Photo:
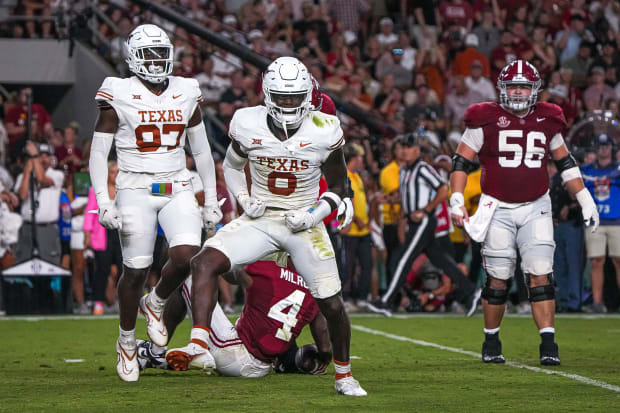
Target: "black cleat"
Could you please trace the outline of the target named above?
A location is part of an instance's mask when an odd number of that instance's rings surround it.
[[[371,311],[380,314],[384,315],[386,317],[391,317],[392,313],[389,308],[388,304],[387,304],[380,300],[382,299],[378,299],[373,302],[369,302],[366,307]]]
[[[558,345],[554,342],[549,344],[547,343],[541,343],[539,348],[540,354],[540,361],[541,365],[550,366],[555,366],[560,365],[560,361],[558,351]]]
[[[494,340],[484,340],[482,347],[482,361],[485,363],[505,363],[505,359],[502,354],[502,350],[501,341],[498,339]]]
[[[151,347],[152,343],[149,341],[137,340],[137,349],[138,361],[139,367],[141,371],[150,368],[163,369],[167,369],[168,365],[167,360],[166,362],[165,352],[159,355],[154,354]]]

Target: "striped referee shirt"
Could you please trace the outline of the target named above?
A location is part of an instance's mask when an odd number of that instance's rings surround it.
[[[433,168],[425,162],[419,159],[414,164],[402,167],[400,171],[400,186],[401,200],[403,211],[406,215],[426,207],[435,196],[439,188],[446,183]]]

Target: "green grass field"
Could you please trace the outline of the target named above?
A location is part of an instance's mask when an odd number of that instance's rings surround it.
[[[556,328],[562,367],[528,370],[522,365],[538,367],[538,335],[531,318],[510,317],[504,321],[500,335],[508,365],[484,365],[479,357],[482,336],[482,318],[443,317],[385,318],[352,316],[352,363],[354,375],[370,395],[364,398],[349,398],[337,395],[333,389],[333,366],[327,376],[279,375],[273,374],[261,379],[241,379],[210,376],[198,371],[182,372],[147,370],[136,384],[119,381],[115,371],[117,326],[116,319],[0,319],[0,411],[187,411],[285,412],[364,411],[382,412],[427,411],[440,412],[545,411],[549,412],[620,411],[620,320],[617,316],[557,318]],[[171,346],[185,345],[190,325],[186,320],[172,340]],[[145,323],[139,318],[137,334],[140,339],[145,337]],[[298,341],[300,345],[311,341],[307,329]],[[567,373],[563,376],[544,374],[550,370]],[[434,343],[451,349],[432,347],[422,342]],[[79,363],[67,363],[66,359],[84,359]],[[466,350],[460,354],[453,349]]]

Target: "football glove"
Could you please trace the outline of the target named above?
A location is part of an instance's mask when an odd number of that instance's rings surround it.
[[[219,223],[223,217],[223,213],[221,212],[220,205],[217,203],[212,205],[206,205],[203,207],[202,214],[203,226],[207,232],[214,231],[217,223]]]
[[[309,229],[315,226],[317,222],[315,221],[316,217],[310,211],[296,210],[284,212],[280,215],[285,217],[285,224],[293,233],[298,232]]]
[[[575,196],[581,207],[584,221],[585,225],[591,227],[591,232],[594,233],[597,229],[599,225],[599,216],[596,205],[589,191],[585,188],[584,188],[575,195]]]
[[[108,229],[121,229],[122,225],[122,220],[121,215],[119,209],[115,205],[114,201],[109,201],[111,202],[100,204],[98,211],[99,221],[101,225]]]
[[[253,219],[261,217],[264,213],[266,206],[260,199],[254,198],[246,194],[241,194],[236,198],[247,216]]]
[[[342,199],[342,201],[338,207],[337,218],[339,220],[343,219],[339,225],[336,229],[341,230],[351,224],[354,216],[354,208],[351,199],[348,197]]]

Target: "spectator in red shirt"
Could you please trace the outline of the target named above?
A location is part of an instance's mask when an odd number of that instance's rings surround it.
[[[534,55],[532,48],[532,44],[527,40],[527,34],[525,28],[525,24],[520,21],[515,21],[510,25],[511,32],[513,35],[513,46],[519,59],[531,60]]]
[[[75,145],[79,131],[79,127],[76,122],[72,122],[64,129],[64,140],[63,144],[55,149],[54,153],[58,163],[58,168],[61,169],[69,176],[80,169],[83,159],[83,155],[81,149]]]
[[[503,30],[500,39],[500,45],[491,52],[491,57],[490,61],[491,65],[491,81],[495,84],[501,70],[509,63],[517,59],[518,55],[513,45],[513,35],[511,31],[507,30]]]
[[[26,132],[27,103],[28,95],[32,95],[32,88],[23,88],[19,94],[19,103],[8,110],[5,120],[6,127],[9,138],[9,151],[13,150],[17,141],[25,136]],[[39,104],[33,103],[32,105],[33,135],[39,135],[43,136],[45,134],[50,135],[54,132],[51,122],[51,117],[43,106]]]
[[[440,25],[444,31],[452,26],[456,26],[463,29],[462,32],[470,32],[472,28],[474,15],[472,7],[467,1],[461,0],[449,0],[447,1],[443,1],[439,6]]]

